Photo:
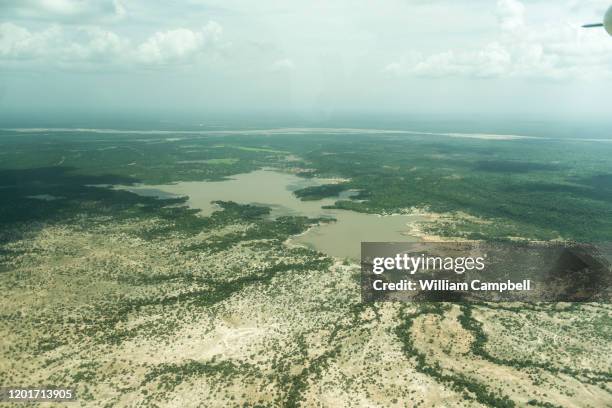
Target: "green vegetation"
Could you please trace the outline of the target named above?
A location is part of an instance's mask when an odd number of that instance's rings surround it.
[[[289,152],[287,151],[270,149],[270,148],[251,147],[243,146],[214,146],[217,147],[227,147],[244,151],[253,152],[273,153],[282,154],[288,154]]]
[[[612,153],[612,146],[602,143],[558,142],[532,140],[504,141],[439,139],[408,137],[382,141],[364,137],[351,142],[349,150],[338,141],[329,141],[317,150],[310,151],[304,156],[318,170],[318,174],[344,177],[352,180],[344,186],[362,191],[356,198],[364,201],[339,201],[335,207],[365,212],[392,213],[408,207],[425,207],[436,212],[462,212],[496,222],[488,224],[465,224],[458,230],[455,225],[440,225],[436,232],[442,235],[490,239],[521,236],[536,239],[553,239],[559,237],[584,241],[608,241],[612,235],[612,188],[609,182],[612,164],[608,158]],[[321,154],[330,150],[336,154]]]
[[[410,207],[425,207],[436,212],[461,212],[496,222],[488,224],[439,225],[432,231],[443,235],[495,239],[520,236],[537,239],[563,238],[584,241],[607,241],[612,234],[612,144],[531,139],[502,141],[421,136],[353,135],[348,143],[345,136],[329,135],[201,136],[196,135],[170,139],[148,135],[128,136],[107,134],[92,136],[75,133],[46,135],[14,134],[5,131],[1,138],[5,153],[0,166],[8,171],[24,170],[46,172],[53,166],[69,177],[90,176],[92,183],[143,182],[157,184],[178,181],[203,180],[220,180],[232,175],[267,166],[282,168],[307,176],[329,176],[351,179],[348,183],[311,187],[295,192],[300,198],[311,200],[334,196],[348,188],[361,191],[355,199],[339,201],[335,207],[363,212],[390,213]],[[39,189],[32,193],[53,195],[50,189]],[[289,154],[298,160],[286,160]],[[13,177],[5,172],[3,179]]]
[[[227,165],[231,165],[236,163],[240,160],[239,159],[233,158],[222,158],[218,159],[212,159],[204,160],[203,162],[207,164],[214,164]]]
[[[309,187],[295,191],[296,196],[304,200],[318,200],[329,197],[334,197],[338,195],[343,191],[344,191],[348,188],[342,184],[329,184],[325,185]]]
[[[205,401],[211,406],[312,406],[322,401],[331,406],[434,406],[442,401],[450,406],[608,406],[612,402],[610,384],[611,307],[599,304],[499,304],[423,303],[411,305],[390,302],[369,304],[361,303],[358,266],[305,248],[288,245],[289,238],[327,220],[290,215],[272,219],[270,207],[216,200],[219,210],[204,218],[186,205],[187,197],[158,199],[116,189],[112,185],[152,184],[202,180],[216,181],[264,167],[273,167],[305,177],[337,177],[348,181],[296,190],[295,195],[304,200],[326,199],[355,188],[359,194],[336,202],[334,207],[373,213],[392,213],[414,207],[450,215],[428,225],[428,233],[490,240],[563,238],[581,240],[609,240],[612,236],[612,144],[532,139],[501,141],[394,135],[212,135],[183,134],[175,139],[151,135],[53,133],[46,135],[2,131],[0,139],[0,286],[4,295],[0,303],[0,384],[75,384],[80,406],[180,406]]]

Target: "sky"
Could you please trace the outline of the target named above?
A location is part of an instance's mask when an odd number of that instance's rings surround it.
[[[286,113],[312,117],[354,113],[406,115],[488,115],[593,118],[610,118],[612,90],[612,38],[602,29],[582,29],[581,24],[600,22],[611,0],[257,0],[187,0],[183,1],[133,0],[0,0],[0,115],[83,114],[87,113],[172,115],[176,114],[203,115],[213,113]]]

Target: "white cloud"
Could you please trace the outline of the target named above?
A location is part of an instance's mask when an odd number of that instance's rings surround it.
[[[612,83],[612,41],[603,30],[581,30],[580,24],[600,21],[611,0],[492,0],[387,0],[380,2],[361,0],[307,1],[188,0],[184,1],[128,0],[0,0],[0,88],[4,105],[29,112],[34,104],[50,107],[92,105],[114,109],[121,106],[153,107],[168,106],[173,110],[207,106],[219,110],[258,107],[322,112],[346,110],[455,112],[479,108],[493,113],[510,111],[605,114]],[[421,80],[428,77],[443,78],[438,81]],[[221,27],[205,22],[218,21]]]
[[[193,31],[188,29],[182,28],[156,33],[138,47],[136,53],[138,59],[143,62],[151,64],[170,63],[181,61],[186,61],[219,44],[222,33],[222,28],[217,22],[208,22],[201,30]]]
[[[501,29],[512,31],[522,27],[525,23],[525,6],[520,1],[514,0],[498,0],[497,5],[498,8],[497,12]]]
[[[392,62],[385,66],[382,70],[383,71],[381,72],[388,73],[395,75],[401,75],[403,68],[402,63],[396,62]]]
[[[25,59],[40,58],[46,56],[49,52],[53,44],[58,41],[62,34],[62,29],[58,26],[52,26],[44,30],[34,33],[25,28],[12,23],[0,23],[0,57],[3,59]]]
[[[522,3],[516,0],[498,0],[497,5],[497,13],[500,29],[497,37],[479,49],[456,49],[428,55],[419,55],[387,64],[383,71],[397,75],[409,75],[425,77],[511,78],[539,78],[555,80],[584,79],[595,80],[603,78],[612,78],[612,41],[603,31],[582,29],[578,22],[549,21],[530,24],[527,19],[529,9]]]
[[[222,28],[218,23],[211,21],[199,30],[192,30],[185,28],[156,32],[140,44],[135,44],[113,32],[97,27],[82,27],[68,28],[56,25],[40,31],[31,31],[13,23],[0,23],[0,61],[20,63],[28,62],[32,64],[39,62],[58,65],[64,68],[71,67],[80,68],[85,65],[102,63],[125,66],[136,65],[179,64],[192,62],[196,58],[221,46]]]
[[[271,65],[272,72],[273,71],[290,71],[294,69],[295,69],[295,65],[291,59],[281,59],[276,61]]]
[[[80,24],[86,21],[104,21],[120,19],[126,15],[126,10],[120,0],[97,0],[93,1],[77,0],[2,0],[2,6],[6,15],[18,18],[48,20],[59,22],[74,22]]]

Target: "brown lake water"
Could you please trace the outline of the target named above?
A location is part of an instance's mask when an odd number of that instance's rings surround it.
[[[330,205],[339,199],[350,199],[351,192],[345,192],[340,196],[313,201],[302,201],[293,194],[294,191],[306,187],[327,184],[334,180],[319,178],[303,179],[292,174],[266,169],[262,169],[249,173],[234,175],[231,179],[223,181],[180,182],[175,184],[159,185],[117,186],[119,188],[143,195],[163,197],[176,196],[188,196],[187,206],[200,209],[202,216],[207,216],[220,209],[211,202],[217,200],[237,202],[243,204],[254,204],[267,206],[271,208],[270,216],[274,218],[285,215],[301,215],[313,218],[324,217],[336,218],[336,222],[327,223],[311,228],[306,232],[289,240],[289,244],[304,245],[335,257],[358,260],[360,256],[360,245],[362,241],[381,241],[398,242],[419,240],[409,234],[411,224],[420,220],[417,215],[397,215],[383,216],[343,210],[324,209],[323,206]]]

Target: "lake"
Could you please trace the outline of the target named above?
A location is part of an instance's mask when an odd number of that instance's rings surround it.
[[[236,175],[227,180],[221,181],[180,182],[172,184],[158,185],[116,186],[116,187],[142,195],[162,197],[188,196],[187,206],[199,209],[203,216],[207,216],[220,209],[212,201],[232,201],[243,204],[253,204],[271,207],[271,218],[287,215],[301,215],[313,218],[326,217],[336,218],[336,222],[321,224],[289,240],[289,244],[306,246],[335,257],[356,260],[360,259],[360,245],[362,241],[415,241],[419,238],[409,235],[410,225],[420,220],[418,215],[394,215],[384,216],[341,210],[321,208],[332,204],[339,199],[349,199],[353,192],[344,192],[336,197],[313,201],[302,201],[293,194],[297,189],[331,183],[336,180],[320,178],[305,178],[271,169],[264,169]]]

